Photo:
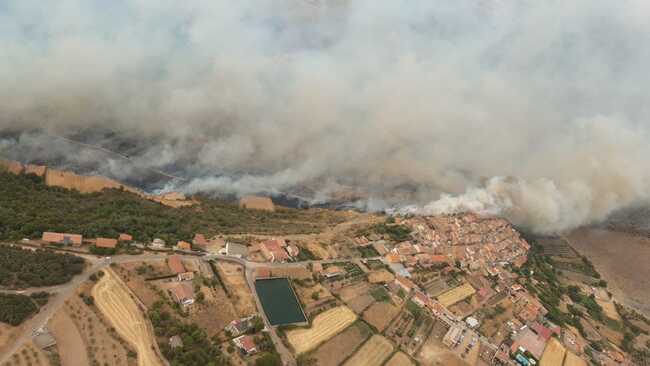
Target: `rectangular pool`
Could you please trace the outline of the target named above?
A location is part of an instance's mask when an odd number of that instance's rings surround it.
[[[274,278],[272,279],[260,279],[256,280],[255,285],[256,291],[262,305],[264,311],[271,325],[283,325],[306,322],[307,321],[299,302],[287,278]]]

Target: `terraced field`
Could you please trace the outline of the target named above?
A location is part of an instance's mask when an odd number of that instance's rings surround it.
[[[315,317],[310,328],[303,328],[292,330],[287,332],[287,338],[294,350],[296,354],[302,354],[316,348],[317,346],[326,341],[343,330],[356,321],[357,317],[355,313],[351,311],[348,307],[342,306],[327,310]]]

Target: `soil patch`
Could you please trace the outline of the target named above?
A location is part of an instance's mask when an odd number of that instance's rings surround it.
[[[650,238],[642,237],[627,233],[585,228],[573,231],[567,237],[572,247],[590,259],[597,270],[608,283],[610,290],[618,300],[650,317],[650,292],[646,290],[650,287]]]
[[[386,364],[386,366],[414,366],[414,364],[409,357],[405,354],[401,352],[397,352]]]
[[[390,341],[380,335],[373,335],[352,357],[345,362],[344,366],[380,366],[390,355],[393,351],[393,346]]]
[[[364,323],[359,321],[325,343],[314,352],[311,357],[316,360],[316,364],[320,366],[335,366],[339,365],[355,351],[372,333],[369,327]]]
[[[48,327],[51,331],[57,342],[57,347],[62,366],[90,365],[84,342],[80,333],[72,319],[63,308],[55,314],[48,324]]]
[[[375,303],[363,313],[363,319],[373,326],[380,332],[381,332],[389,325],[392,320],[399,312],[399,308],[387,302],[378,302]]]

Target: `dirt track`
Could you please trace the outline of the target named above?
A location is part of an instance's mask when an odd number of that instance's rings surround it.
[[[115,328],[120,335],[136,349],[138,356],[138,366],[164,366],[160,360],[152,347],[155,341],[153,334],[145,319],[136,304],[115,274],[110,270],[106,270],[105,274],[92,291],[97,306]]]

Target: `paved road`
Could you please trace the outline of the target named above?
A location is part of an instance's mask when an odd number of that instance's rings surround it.
[[[109,261],[104,258],[96,259],[92,259],[91,265],[86,268],[81,274],[76,276],[69,282],[63,285],[41,288],[32,288],[24,290],[25,294],[42,291],[46,290],[52,294],[47,304],[41,308],[39,312],[33,317],[28,320],[22,325],[25,329],[22,334],[17,337],[13,344],[4,352],[0,356],[0,366],[5,362],[26,343],[33,337],[35,331],[46,326],[51,317],[62,307],[67,299],[74,295],[79,286],[89,279],[91,275],[106,267],[112,263],[123,263],[162,259],[167,257],[167,255],[145,255],[133,256],[125,255],[114,257]],[[15,293],[21,291],[1,291],[5,293]]]
[[[120,264],[165,259],[169,254],[147,254],[137,255],[120,255],[109,258],[96,258],[80,255],[90,260],[91,265],[67,284],[42,288],[32,288],[20,291],[0,291],[0,292],[21,293],[29,294],[41,291],[47,291],[54,294],[47,305],[43,307],[39,313],[24,324],[25,330],[8,350],[0,356],[0,365],[7,361],[9,357],[33,337],[33,332],[45,326],[49,320],[63,305],[68,298],[74,294],[77,288],[93,274],[112,263]],[[279,263],[255,262],[239,258],[221,255],[207,255],[200,257],[193,255],[182,255],[194,259],[200,258],[205,261],[217,260],[235,263],[244,267],[246,280],[255,300],[259,312],[262,316],[277,351],[280,355],[284,365],[295,366],[296,362],[294,356],[286,347],[277,334],[275,327],[271,326],[263,310],[254,285],[254,270],[260,268],[289,268],[318,263],[324,264],[365,259],[370,260],[381,260],[381,257],[367,258],[343,258],[323,260],[312,260],[297,262]],[[445,313],[439,318],[448,324],[469,330],[465,323],[445,309]],[[490,343],[483,337],[478,336],[490,348],[496,349],[498,347]]]

